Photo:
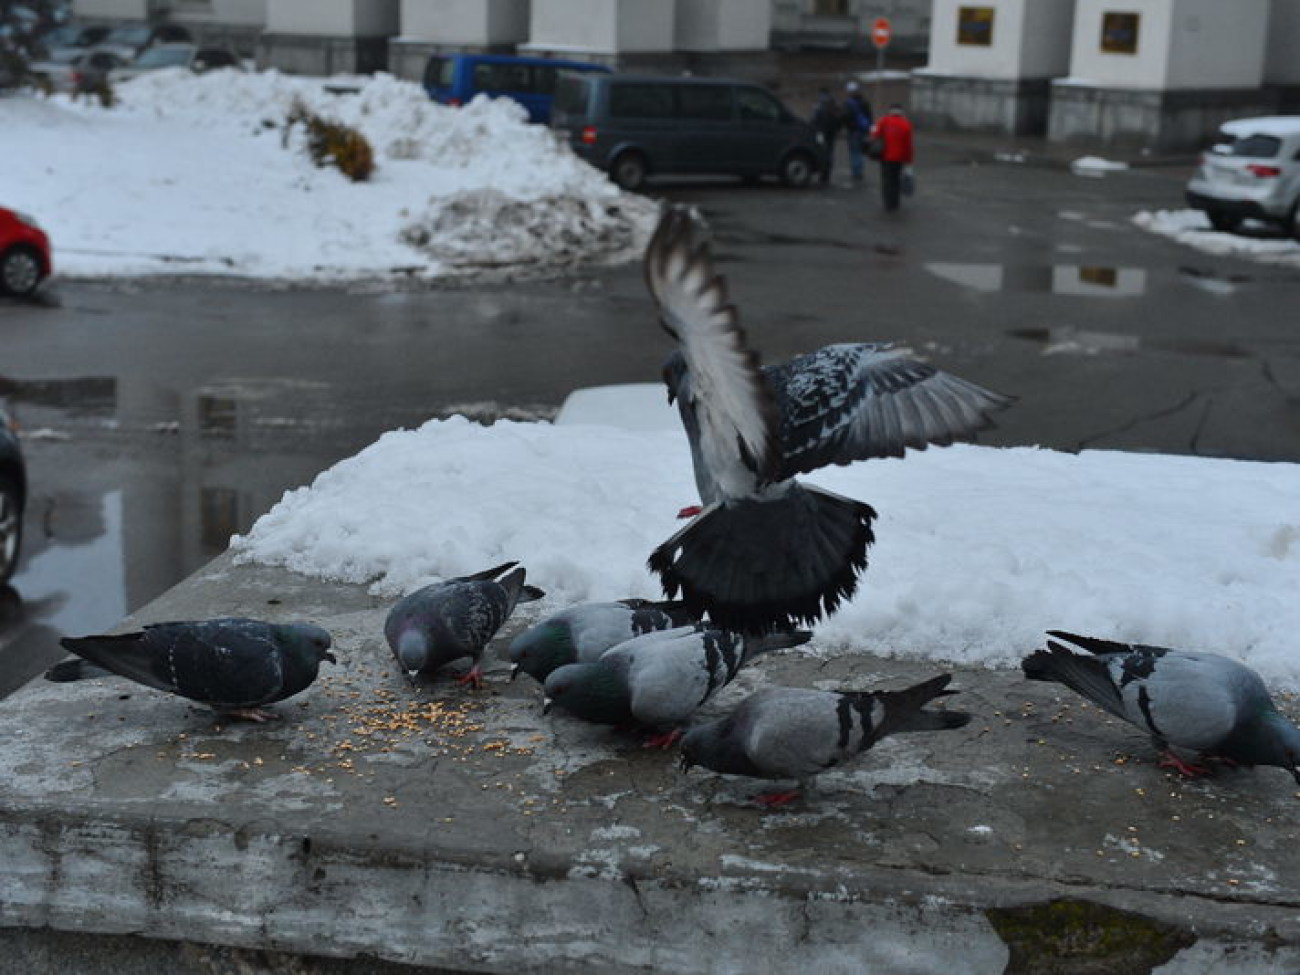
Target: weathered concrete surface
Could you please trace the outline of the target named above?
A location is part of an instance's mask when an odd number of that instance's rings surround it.
[[[674,972],[784,971],[989,973],[1044,970],[1043,952],[1066,957],[1078,945],[1116,944],[1124,965],[1050,970],[1198,972],[1286,972],[1300,968],[1300,852],[1293,838],[1300,805],[1291,777],[1276,769],[1227,771],[1211,782],[1183,783],[1155,767],[1144,737],[1051,686],[1025,683],[1016,673],[958,670],[953,704],[978,715],[965,731],[891,739],[849,768],[823,776],[818,790],[791,810],[766,812],[751,801],[763,784],[679,771],[675,759],[608,730],[541,714],[539,689],[493,660],[487,690],[475,694],[448,681],[414,690],[396,673],[380,634],[385,607],[358,588],[324,585],[277,570],[233,566],[223,557],[127,622],[235,614],[316,620],[333,631],[341,663],[298,699],[281,705],[282,724],[216,726],[210,711],[119,681],[31,685],[0,705],[0,929],[28,953],[0,952],[0,971],[40,972],[30,961],[45,930],[190,942],[342,959],[360,957],[469,971]],[[936,666],[836,653],[813,645],[759,660],[718,706],[765,682],[831,687],[897,686],[938,671]],[[1054,910],[1013,923],[989,909],[1045,904],[1064,897],[1133,912],[1088,920]],[[1125,936],[1154,949],[1150,958],[1123,946]]]

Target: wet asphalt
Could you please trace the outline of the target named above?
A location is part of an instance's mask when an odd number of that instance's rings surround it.
[[[0,696],[14,689],[58,655],[58,635],[107,628],[211,559],[283,494],[392,429],[458,411],[481,417],[548,418],[573,388],[610,383],[656,381],[670,342],[654,323],[637,266],[514,282],[478,278],[427,290],[384,281],[325,291],[238,281],[98,282],[55,280],[41,303],[0,300],[0,393],[23,424],[31,484],[23,562],[10,590],[0,593]],[[655,183],[649,195],[699,207],[714,228],[716,255],[753,344],[769,363],[837,341],[891,340],[909,344],[946,368],[1021,399],[980,442],[1070,450],[1115,449],[1269,461],[1300,461],[1300,271],[1202,254],[1136,228],[1135,212],[1180,207],[1186,162],[1139,166],[1097,180],[1070,174],[1060,150],[1040,158],[993,138],[922,137],[915,195],[898,214],[882,213],[875,174],[854,185],[841,158],[830,186],[804,191],[718,180]]]

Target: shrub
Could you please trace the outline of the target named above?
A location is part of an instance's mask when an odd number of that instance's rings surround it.
[[[290,109],[285,130],[285,142],[295,126],[301,124],[306,132],[308,152],[316,166],[333,165],[353,181],[366,181],[374,170],[374,160],[372,148],[364,136],[357,130],[340,123],[328,121],[309,109],[301,100],[296,100]]]

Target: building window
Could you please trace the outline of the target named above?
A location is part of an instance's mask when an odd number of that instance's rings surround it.
[[[957,43],[961,45],[991,46],[992,42],[995,11],[993,7],[961,6],[958,11]]]
[[[849,0],[813,0],[812,11],[815,16],[845,17],[849,15]]]
[[[1138,49],[1140,13],[1125,13],[1109,12],[1102,15],[1101,50],[1106,53],[1121,54],[1136,54]]]

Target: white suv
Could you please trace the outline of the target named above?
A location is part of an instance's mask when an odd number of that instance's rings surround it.
[[[1300,240],[1300,116],[1275,116],[1230,121],[1221,127],[1220,142],[1203,154],[1198,168],[1186,187],[1186,196],[1189,206],[1205,211],[1211,224],[1217,231],[1235,231],[1245,219],[1261,220],[1281,226],[1286,233]]]

